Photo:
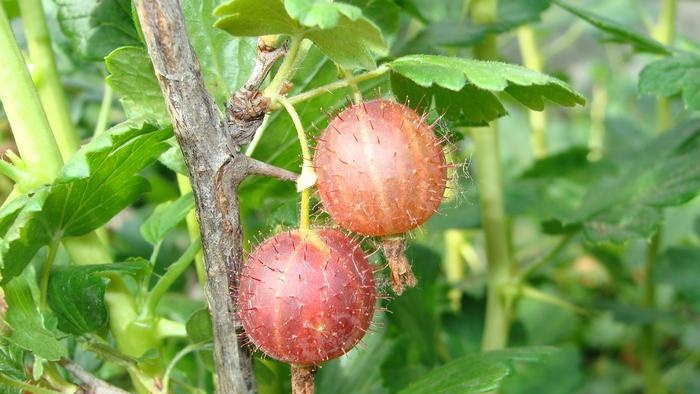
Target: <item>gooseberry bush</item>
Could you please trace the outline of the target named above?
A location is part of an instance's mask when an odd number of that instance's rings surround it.
[[[700,243],[700,124],[695,113],[700,107],[700,52],[696,25],[684,18],[700,11],[695,3],[670,0],[630,7],[625,1],[495,0],[195,0],[0,0],[0,145],[0,237],[0,393],[486,393],[698,393]]]

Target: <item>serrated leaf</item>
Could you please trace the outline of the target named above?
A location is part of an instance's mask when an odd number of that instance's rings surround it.
[[[643,94],[651,94],[666,97],[681,93],[684,104],[687,109],[700,110],[700,58],[695,56],[685,55],[687,56],[676,56],[658,60],[647,65],[640,74],[639,85],[639,91]]]
[[[28,379],[25,373],[24,359],[26,355],[26,351],[3,338],[0,338],[0,374],[18,381],[24,381]],[[21,394],[22,390],[5,385],[0,384],[0,392],[8,394]]]
[[[334,61],[348,68],[362,67],[368,69],[375,68],[373,53],[386,54],[387,48],[380,31],[371,21],[363,16],[359,8],[350,5],[322,0],[241,0],[233,0],[216,8],[214,15],[221,17],[214,25],[236,36],[257,36],[273,34],[284,34],[307,38],[313,42]]]
[[[212,340],[213,336],[211,318],[207,308],[202,308],[193,313],[188,319],[186,325],[187,336],[192,343],[199,343]]]
[[[341,3],[336,3],[330,0],[284,0],[285,9],[292,18],[298,21],[304,26],[313,28],[328,29],[338,26],[340,17],[343,15],[353,20],[362,16],[362,12],[358,7]]]
[[[60,343],[57,335],[47,329],[40,313],[29,282],[29,275],[21,275],[6,283],[4,288],[8,309],[4,319],[12,329],[11,334],[6,337],[8,341],[47,360],[55,361],[67,355],[66,348]]]
[[[208,90],[215,98],[216,102],[222,105],[228,100],[232,92],[241,87],[247,79],[252,69],[256,54],[256,43],[254,39],[233,37],[225,32],[213,26],[216,20],[213,14],[214,9],[224,2],[221,0],[203,0],[199,1],[186,1],[182,2],[188,36],[199,61],[205,83]]]
[[[487,35],[504,33],[526,23],[540,20],[540,14],[549,7],[549,2],[545,0],[508,0],[498,2],[498,22],[476,25],[462,17],[464,13],[448,10],[454,4],[444,4],[444,10],[438,13],[439,19],[429,15],[420,18],[429,22],[425,28],[417,33],[413,38],[399,49],[401,53],[431,53],[436,54],[440,52],[440,47],[450,48],[459,47],[470,47],[483,41]],[[418,12],[425,11],[426,7],[415,6]],[[433,6],[429,8],[437,8]]]
[[[392,0],[348,0],[344,2],[361,8],[364,16],[376,24],[380,29],[385,38],[386,38],[390,41],[397,33],[399,26],[399,20],[401,12],[401,8]]]
[[[101,226],[123,209],[133,202],[150,187],[148,182],[137,174],[144,168],[154,162],[167,147],[165,140],[173,134],[171,128],[159,129],[149,124],[134,122],[126,122],[114,127],[82,147],[65,166],[53,183],[39,189],[29,198],[0,242],[0,260],[3,264],[3,280],[9,280],[20,273],[40,248],[55,239],[63,237],[83,235]]]
[[[623,242],[632,238],[647,238],[653,234],[661,220],[660,209],[666,207],[682,204],[700,193],[700,168],[697,164],[697,158],[700,154],[700,120],[693,120],[680,125],[649,142],[635,154],[628,157],[618,165],[622,167],[613,174],[604,177],[591,186],[578,209],[572,214],[560,220],[565,225],[583,225],[585,234],[589,240],[596,242]]]
[[[120,263],[74,266],[65,266],[54,269],[49,280],[47,296],[48,303],[58,320],[58,327],[61,331],[75,335],[81,335],[98,330],[106,326],[109,318],[104,298],[105,291],[110,279],[110,275],[115,274],[137,275],[143,272],[150,264],[147,260],[139,258]]]
[[[558,0],[550,0],[551,2],[584,20],[604,32],[609,34],[617,41],[628,43],[632,45],[636,51],[665,55],[672,54],[669,48],[657,41],[637,33],[613,20],[607,18]]]
[[[584,105],[585,101],[582,95],[575,91],[563,82],[553,77],[533,71],[524,67],[505,63],[431,55],[409,55],[387,63],[391,70],[414,82],[417,86],[413,96],[426,96],[429,103],[434,95],[437,112],[446,114],[446,119],[465,125],[483,124],[506,114],[505,110],[494,92],[506,92],[521,103],[531,109],[541,111],[544,107],[544,98],[564,106]]]
[[[131,0],[104,0],[100,1],[86,0],[54,0],[58,9],[58,21],[63,32],[69,39],[75,51],[86,59],[100,61],[112,51],[120,46],[143,46],[131,17]]]
[[[433,370],[400,392],[400,394],[430,394],[434,393],[453,394],[460,394],[483,393],[498,389],[503,379],[515,372],[511,362],[542,362],[557,352],[556,348],[542,347],[533,347],[489,352],[469,355],[448,363]]]
[[[105,79],[117,95],[126,113],[128,118],[147,118],[166,125],[170,121],[164,100],[151,62],[146,50],[141,47],[121,47],[108,54],[104,61],[109,74]]]
[[[192,193],[188,193],[175,200],[166,202],[158,205],[153,212],[144,222],[141,226],[140,231],[145,240],[154,245],[163,240],[166,235],[180,223],[195,206],[194,198]]]

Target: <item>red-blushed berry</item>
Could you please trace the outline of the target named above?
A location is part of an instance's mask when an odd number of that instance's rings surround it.
[[[314,229],[282,232],[262,242],[251,254],[241,276],[238,292],[238,313],[247,336],[253,344],[269,357],[297,365],[316,365],[344,354],[362,339],[370,324],[375,309],[376,291],[372,269],[362,249],[354,242],[340,231],[335,229]]]
[[[447,175],[447,166],[441,143],[421,116],[407,106],[387,100],[375,100],[352,105],[334,117],[319,139],[314,159],[314,165],[318,179],[317,185],[320,198],[326,210],[337,223],[354,232],[374,236],[382,236],[403,233],[419,226],[431,217],[439,206],[445,190]]]

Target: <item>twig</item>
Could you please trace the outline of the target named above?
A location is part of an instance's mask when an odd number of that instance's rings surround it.
[[[90,393],[99,394],[128,394],[128,392],[112,385],[96,377],[84,369],[79,365],[68,359],[61,359],[60,364],[76,378],[84,384],[88,388]]]
[[[214,341],[214,355],[217,373],[217,393],[255,393],[256,386],[251,364],[251,356],[244,347],[241,338],[237,333],[242,327],[236,316],[236,303],[230,292],[238,285],[238,274],[242,268],[242,240],[237,189],[241,181],[250,174],[278,175],[284,179],[293,177],[287,171],[253,161],[240,153],[240,146],[249,142],[268,109],[268,101],[258,89],[274,62],[284,53],[284,49],[276,49],[263,45],[258,45],[258,63],[243,89],[236,92],[226,107],[225,123],[213,98],[207,91],[201,75],[200,66],[187,36],[183,13],[178,0],[145,1],[136,0],[136,8],[151,59],[174,127],[174,131],[187,165],[195,198],[207,275],[206,296],[212,318]]]

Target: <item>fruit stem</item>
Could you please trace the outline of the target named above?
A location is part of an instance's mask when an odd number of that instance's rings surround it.
[[[543,68],[543,60],[542,55],[538,46],[534,31],[532,27],[528,25],[523,25],[517,29],[517,36],[524,65],[533,70],[542,72]],[[548,151],[546,129],[546,116],[544,111],[538,111],[528,110],[528,114],[531,131],[531,139],[534,157],[538,159],[545,157]]]
[[[317,366],[301,365],[291,364],[291,371],[292,394],[315,394],[314,379],[317,370]]]
[[[48,284],[53,264],[54,263],[58,248],[58,241],[54,241],[49,245],[46,260],[42,269],[41,281],[40,286],[40,310],[46,310],[47,306],[47,296]]]
[[[480,207],[486,243],[486,252],[488,260],[487,291],[487,301],[482,350],[486,351],[500,349],[507,346],[511,310],[511,302],[503,290],[509,284],[513,268],[508,237],[508,221],[505,213],[498,143],[498,131],[495,122],[488,127],[473,129],[478,170],[478,179],[480,191]],[[472,20],[475,25],[480,25],[497,22],[497,0],[475,0],[472,4]],[[497,45],[496,36],[492,34],[474,48],[475,58],[483,60],[494,60],[497,56]]]
[[[34,82],[37,88],[41,102],[63,160],[67,161],[78,148],[80,144],[70,113],[56,65],[50,37],[41,0],[24,0],[18,2],[22,18],[30,60],[33,66]]]
[[[308,230],[310,227],[310,192],[309,188],[313,186],[316,182],[316,176],[311,159],[311,155],[308,142],[301,119],[292,104],[285,97],[277,96],[276,101],[281,103],[289,114],[292,120],[296,130],[300,144],[302,155],[302,167],[301,174],[297,181],[297,191],[301,191],[300,216],[300,230]]]
[[[140,320],[145,320],[154,317],[156,308],[160,300],[180,275],[185,272],[194,258],[201,248],[201,240],[197,236],[190,244],[183,254],[174,262],[169,266],[167,270],[148,294],[140,315]]]
[[[313,98],[323,94],[330,93],[335,90],[342,88],[350,87],[353,84],[357,84],[364,81],[379,77],[389,71],[389,67],[385,65],[382,65],[374,70],[360,74],[312,89],[288,98],[288,102],[293,105]],[[280,103],[271,103],[270,110],[280,109]]]

